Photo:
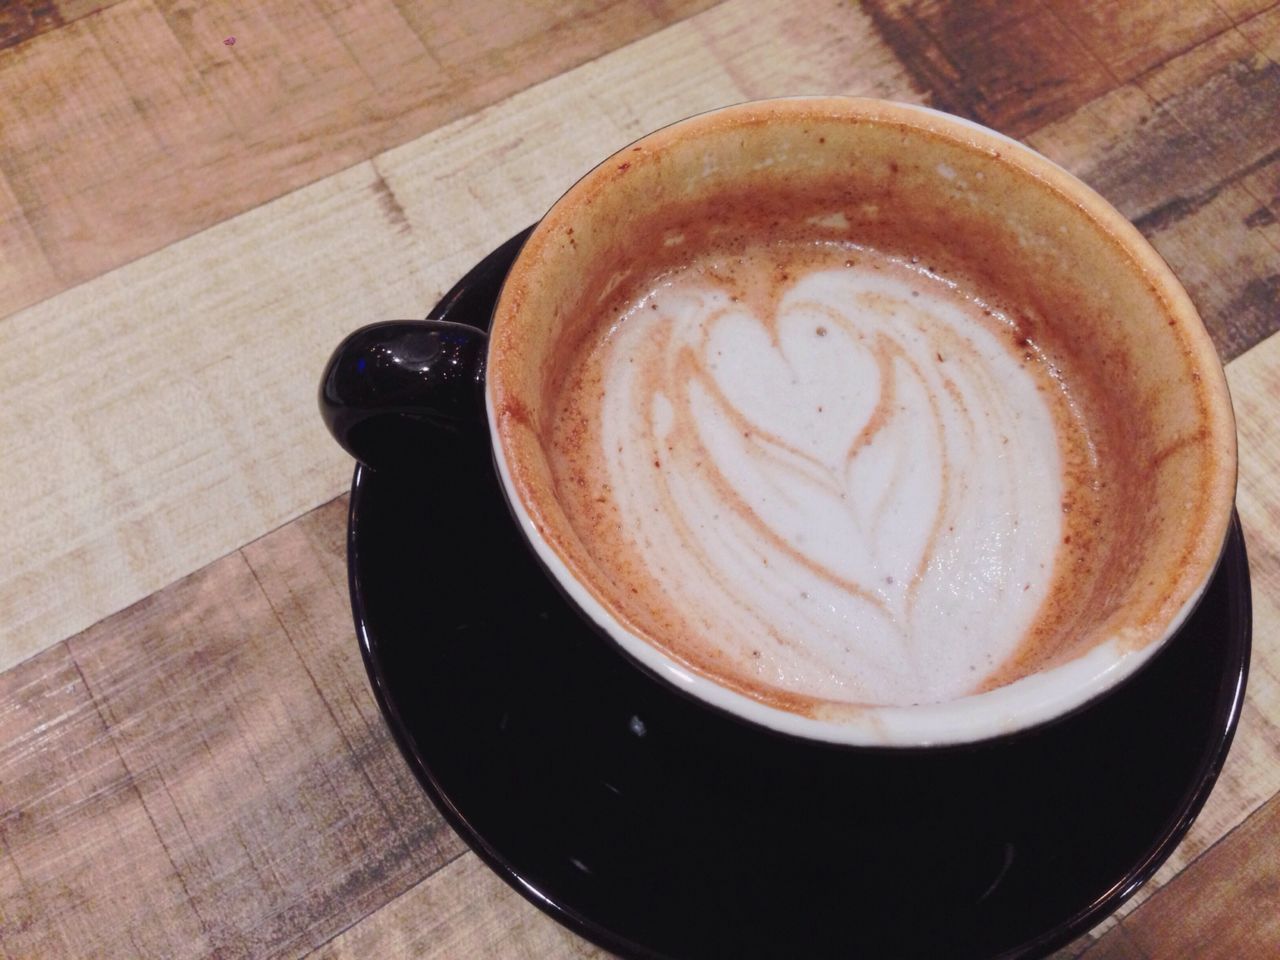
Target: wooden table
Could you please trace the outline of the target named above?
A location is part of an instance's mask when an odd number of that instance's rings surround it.
[[[536,218],[581,171],[639,134],[686,114],[748,98],[809,92],[865,94],[934,104],[1018,136],[1092,183],[1142,229],[1186,283],[1226,360],[1240,423],[1239,507],[1251,554],[1255,620],[1252,675],[1237,738],[1214,794],[1175,856],[1119,914],[1059,954],[1060,958],[1276,958],[1280,942],[1280,438],[1280,8],[1274,0],[1048,0],[1012,4],[955,0],[692,0],[509,2],[489,0],[0,0],[0,490],[0,957],[585,957],[601,953],[554,924],[483,868],[422,795],[381,724],[361,665],[349,618],[343,550],[350,462],[323,432],[313,393],[324,359],[343,333],[370,320],[420,315],[477,257]]]

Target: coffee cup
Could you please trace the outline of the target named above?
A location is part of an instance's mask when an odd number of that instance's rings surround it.
[[[321,409],[338,442],[375,469],[393,469],[454,437],[487,438],[513,517],[547,572],[582,614],[639,668],[703,704],[783,734],[855,746],[919,747],[1004,737],[1079,710],[1133,674],[1177,632],[1211,579],[1230,524],[1236,473],[1235,428],[1223,370],[1196,310],[1168,267],[1130,224],[1091,189],[1034,151],[989,129],[924,107],[839,96],[744,103],[674,123],[620,150],[572,186],[530,233],[506,277],[488,329],[426,320],[374,324],[337,348],[321,381]]]

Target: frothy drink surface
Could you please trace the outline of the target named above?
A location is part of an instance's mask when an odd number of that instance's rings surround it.
[[[1002,682],[1007,666],[1054,616],[1063,577],[1064,475],[1091,461],[1090,443],[1052,366],[1001,311],[919,264],[860,247],[835,244],[772,245],[704,257],[629,287],[625,301],[607,309],[563,376],[550,459],[558,497],[577,535],[611,578],[622,614],[684,663],[765,700],[905,705],[949,700]]]

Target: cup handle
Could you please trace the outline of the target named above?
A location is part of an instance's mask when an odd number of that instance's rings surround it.
[[[475,327],[448,320],[392,320],[365,326],[346,337],[332,354],[321,379],[318,399],[322,417],[335,440],[356,459],[374,470],[419,464],[431,460],[430,451],[443,439],[475,439],[484,430],[484,372],[487,349],[487,333]]]

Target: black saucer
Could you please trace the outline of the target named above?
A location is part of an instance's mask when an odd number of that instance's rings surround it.
[[[1244,691],[1250,647],[1250,585],[1244,544],[1237,522],[1207,596],[1179,635],[1137,676],[1082,712],[1014,739],[926,754],[848,749],[788,740],[702,710],[639,672],[581,621],[544,574],[514,527],[495,477],[486,438],[441,442],[435,467],[417,472],[356,471],[350,510],[349,569],[356,624],[371,681],[390,728],[417,777],[447,819],[498,874],[546,913],[604,947],[629,957],[1036,957],[1052,952],[1114,911],[1172,853],[1210,792],[1230,744]],[[441,302],[432,316],[483,325],[521,236],[488,257]]]

